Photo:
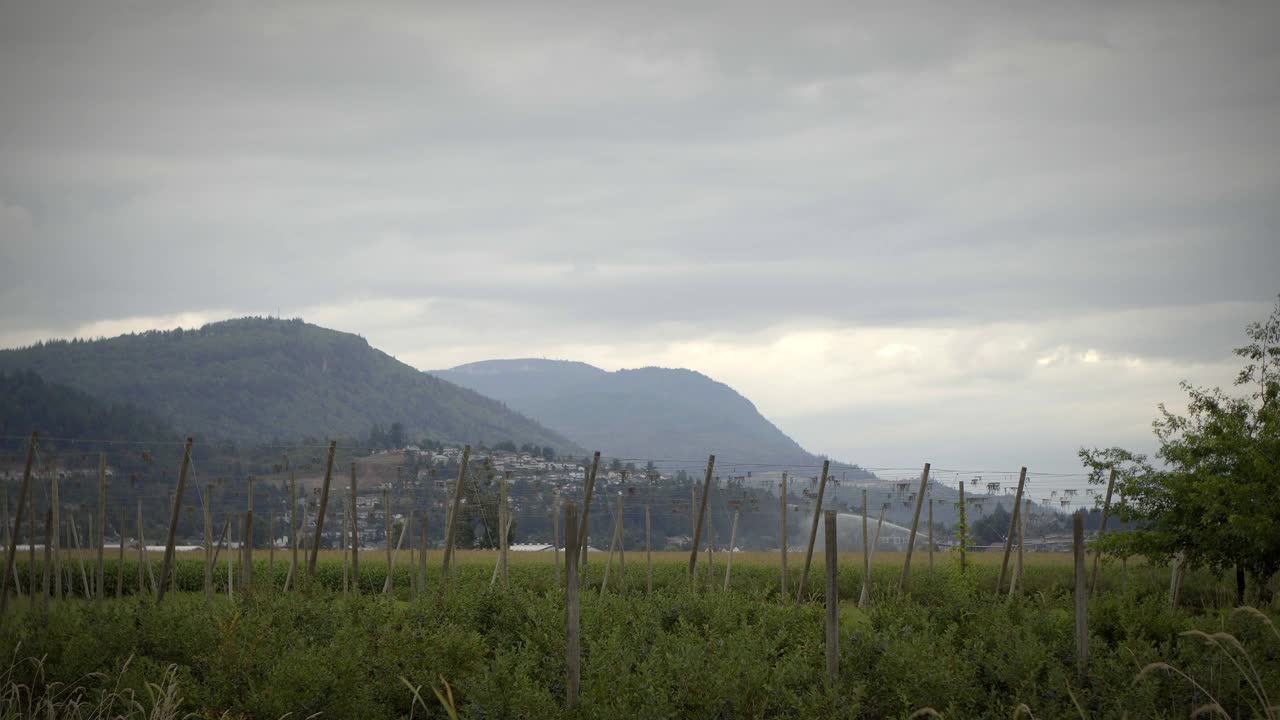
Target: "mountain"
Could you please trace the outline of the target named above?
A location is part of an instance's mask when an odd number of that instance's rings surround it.
[[[725,384],[692,370],[649,367],[611,372],[580,362],[534,359],[488,360],[432,372],[438,377],[490,396],[558,431],[586,449],[598,449],[607,456],[656,460],[697,460],[712,452],[727,462],[776,464],[780,466],[820,464],[821,459],[805,450],[764,417],[749,400]]]
[[[128,403],[106,403],[71,387],[46,381],[38,374],[28,369],[11,372],[0,372],[0,447],[25,447],[25,440],[33,429],[38,431],[46,444],[59,438],[90,438],[109,442],[154,439],[178,440],[180,436],[172,428],[157,417]]]
[[[570,452],[579,451],[567,438],[473,391],[425,374],[372,347],[363,338],[294,320],[245,318],[209,324],[194,330],[155,331],[97,340],[51,341],[20,349],[0,351],[0,371],[35,370],[47,380],[67,385],[110,403],[133,403],[183,431],[215,438],[258,440],[366,436],[374,423],[402,422],[411,439],[426,434],[434,440],[491,444],[509,440],[519,444],[532,443]]]

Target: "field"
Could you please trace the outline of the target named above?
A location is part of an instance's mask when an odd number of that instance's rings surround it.
[[[730,591],[722,591],[725,556],[715,555],[715,581],[689,586],[686,553],[654,553],[653,593],[646,594],[644,553],[628,553],[622,589],[615,560],[605,593],[600,593],[605,555],[591,554],[581,591],[582,673],[579,707],[565,710],[565,606],[548,554],[513,554],[509,587],[491,586],[494,552],[463,551],[454,579],[443,582],[438,551],[430,554],[426,592],[411,598],[411,568],[401,553],[393,598],[381,594],[386,568],[382,550],[361,552],[361,594],[343,597],[340,554],[323,554],[316,578],[299,592],[280,592],[289,553],[277,551],[273,587],[269,587],[266,551],[255,552],[255,592],[227,599],[225,563],[214,572],[220,595],[206,603],[200,556],[180,558],[179,592],[158,606],[153,597],[137,594],[137,566],[125,561],[123,599],[115,599],[116,564],[106,563],[107,601],[54,600],[47,613],[24,597],[12,602],[0,639],[9,666],[0,689],[0,717],[154,717],[306,718],[448,717],[602,718],[909,717],[987,718],[1180,717],[1213,702],[1229,717],[1272,717],[1280,690],[1280,641],[1273,615],[1221,609],[1230,589],[1207,574],[1191,575],[1181,593],[1182,609],[1169,609],[1169,568],[1132,563],[1124,574],[1117,563],[1104,566],[1099,590],[1089,604],[1090,660],[1087,675],[1077,673],[1073,636],[1071,555],[1029,553],[1022,590],[1010,600],[993,593],[1001,557],[993,553],[971,553],[969,572],[961,576],[953,557],[939,553],[930,572],[926,555],[917,552],[907,593],[897,593],[901,554],[877,553],[869,608],[859,609],[861,554],[840,556],[840,670],[835,683],[825,677],[822,557],[815,556],[805,603],[781,599],[777,554],[736,553]],[[789,560],[794,587],[804,561],[797,553]]]

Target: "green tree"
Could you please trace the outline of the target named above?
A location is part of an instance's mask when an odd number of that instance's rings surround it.
[[[1234,385],[1253,389],[1243,396],[1233,396],[1216,387],[1211,389],[1180,383],[1188,398],[1186,415],[1173,414],[1162,403],[1153,427],[1160,446],[1157,455],[1165,467],[1154,471],[1130,455],[1132,472],[1117,480],[1117,490],[1126,498],[1120,517],[1141,521],[1142,528],[1114,535],[1105,546],[1125,552],[1134,552],[1162,562],[1180,554],[1187,563],[1220,571],[1234,567],[1237,583],[1237,602],[1243,602],[1246,574],[1252,577],[1265,597],[1271,577],[1280,569],[1280,400],[1280,301],[1267,321],[1251,323],[1246,330],[1250,343],[1234,350],[1245,362]]]

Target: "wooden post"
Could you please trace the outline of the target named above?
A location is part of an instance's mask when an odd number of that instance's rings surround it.
[[[138,592],[140,596],[146,592],[146,576],[144,575],[145,553],[145,548],[143,536],[143,517],[142,500],[140,496],[137,500],[137,518],[136,522],[137,534],[137,563],[138,585]],[[149,565],[145,571],[150,570]],[[67,590],[71,591],[70,586]]]
[[[417,580],[419,593],[425,593],[426,589],[427,556],[428,542],[428,517],[425,511],[420,514],[420,528],[421,544],[418,555],[418,563]]]
[[[959,548],[960,566],[961,574],[965,574],[967,567],[967,556],[966,554],[967,532],[965,490],[966,481],[962,480],[959,483]]]
[[[1094,541],[1100,541],[1105,534],[1109,517],[1110,506],[1116,477],[1116,470],[1113,466],[1110,470],[1100,527]],[[1100,551],[1095,551],[1093,561],[1090,582],[1090,594],[1096,591],[1099,565],[1101,555]]]
[[[96,585],[96,597],[100,603],[105,595],[105,550],[106,494],[106,472],[107,460],[106,453],[102,452],[99,457],[98,482],[98,510],[97,545],[97,558],[95,575]]]
[[[1017,551],[1015,559],[1014,568],[1011,578],[1009,592],[1010,598],[1016,592],[1022,580],[1024,564],[1025,531],[1026,517],[1030,510],[1031,499],[1025,499],[1023,510],[1020,514],[1017,530]]]
[[[606,566],[604,570],[600,591],[602,595],[607,588],[607,584],[612,565],[612,561],[616,547],[619,530],[620,516],[615,519],[614,526],[611,533],[608,555],[606,561]]]
[[[349,557],[347,549],[347,536],[349,529],[349,522],[351,513],[349,504],[343,500],[342,504],[342,528],[339,540],[339,548],[341,555],[342,577],[342,593],[344,597],[349,596]]]
[[[320,501],[317,513],[312,552],[308,564],[308,577],[314,577],[321,543],[324,521],[327,507],[332,475],[332,470],[336,447],[336,441],[331,441],[328,449],[325,473],[322,486]],[[352,472],[354,477],[354,462]]]
[[[32,609],[36,608],[37,589],[35,540],[36,536],[36,516],[37,512],[34,500],[34,488],[29,486],[26,502],[30,509],[28,516],[27,535],[26,535],[29,553],[28,564],[28,595]],[[86,576],[86,598],[89,598]],[[83,573],[83,557],[81,557],[82,571]]]
[[[507,493],[508,493],[507,484],[511,475],[510,471],[505,471],[500,481],[500,507],[502,511],[503,518],[500,524],[499,535],[499,566],[500,570],[499,574],[504,588],[509,587],[508,556],[508,546],[509,542],[508,531],[510,523],[510,510]]]
[[[191,456],[192,438],[188,437],[186,441],[179,476],[177,488],[171,506],[170,520],[157,595],[157,602],[163,602],[167,584],[171,572],[177,572],[174,566],[175,558],[175,542],[176,530],[180,515],[180,510]]]
[[[53,530],[54,593],[54,597],[59,600],[63,599],[62,566],[62,558],[60,510],[59,484],[56,472],[51,479],[51,503]],[[5,518],[7,523],[7,501]]]
[[[705,474],[703,492],[699,509],[695,518],[694,533],[688,569],[689,578],[691,582],[695,579],[697,557],[700,543],[703,518],[706,513],[711,480],[714,469],[715,454],[709,456]]]
[[[787,523],[787,482],[788,476],[787,472],[783,472],[781,477],[780,500],[780,542],[781,550],[780,554],[781,568],[781,596],[784,602],[788,600],[790,595],[788,568],[788,553],[789,549]]]
[[[561,505],[559,489],[557,490],[552,510],[553,554],[553,560],[555,567],[555,575],[557,587],[561,584],[560,554],[559,549],[560,538],[559,517]]]
[[[726,565],[726,572],[724,582],[723,591],[727,592],[730,585],[730,579],[735,541],[736,543],[736,529],[738,525],[740,511],[735,510],[732,523],[730,540]]]
[[[1075,646],[1078,672],[1081,678],[1087,676],[1088,664],[1087,592],[1086,584],[1083,512],[1078,510],[1073,516],[1073,539],[1075,574]]]
[[[419,590],[417,580],[415,576],[415,555],[414,550],[416,542],[412,524],[414,514],[412,508],[412,502],[410,502],[410,507],[405,514],[405,526],[406,535],[409,539],[408,550],[408,567],[410,579],[409,586],[410,591],[409,594],[411,600],[417,598]]]
[[[446,531],[445,544],[443,555],[443,572],[447,579],[450,569],[453,553],[453,546],[455,541],[457,520],[460,513],[460,508],[471,449],[469,445],[465,445],[460,465]]]
[[[384,594],[390,593],[391,589],[388,584],[393,584],[391,580],[393,571],[392,542],[392,512],[389,489],[385,484],[383,490],[384,529],[386,569],[386,579],[384,582]]]
[[[714,532],[713,525],[714,509],[709,503],[710,488],[708,486],[706,496],[706,502],[708,506],[706,511],[707,539],[706,551],[707,555],[708,578],[708,587],[713,588],[714,574],[714,558],[713,554],[714,542]]]
[[[652,567],[651,546],[650,539],[651,529],[650,506],[645,504],[645,538],[646,560],[646,594],[652,594]]]
[[[871,566],[870,561],[870,549],[868,531],[868,494],[865,487],[862,491],[862,504],[863,508],[862,519],[863,568],[862,587],[859,600],[859,607],[864,608],[868,602]]]
[[[1010,555],[1018,518],[1021,513],[1020,507],[1022,500],[1027,471],[1025,466],[1020,469],[1019,481],[1016,494],[1008,533],[1005,544],[1001,569],[996,588],[997,595],[1003,587],[1007,576]]]
[[[17,547],[17,531],[20,527],[24,511],[24,505],[29,491],[32,465],[35,450],[38,437],[38,433],[33,431],[28,446],[22,482],[20,487],[18,504],[15,514],[13,540],[7,549],[6,567],[3,578],[0,578],[0,615],[7,609],[9,576],[15,574],[15,558]]]
[[[0,504],[2,504],[0,511],[3,515],[3,527],[5,547],[5,552],[7,556],[11,548],[16,548],[17,540],[17,533],[11,526],[8,505],[8,489],[6,485],[0,487],[3,491],[0,495]],[[15,594],[21,596],[21,585],[15,568],[13,568],[13,576],[15,584]],[[8,572],[4,576],[8,578]]]
[[[120,539],[118,550],[118,558],[116,578],[116,598],[120,600],[123,596],[123,587],[125,552],[124,533],[125,525],[126,513],[122,505],[120,513],[119,533]]]
[[[384,583],[383,594],[391,594],[394,586],[394,569],[396,566],[399,551],[402,546],[408,530],[408,521],[402,525],[390,562],[388,574]]]
[[[934,559],[933,514],[934,500],[930,497],[928,503],[928,513],[927,517],[928,527],[927,541],[928,545],[928,560],[930,573],[934,570]]]
[[[353,592],[358,595],[360,591],[359,552],[359,539],[358,522],[359,518],[358,501],[358,479],[354,461],[351,465],[349,485],[350,489],[349,509],[350,533],[348,544],[351,560],[352,586]]]
[[[930,469],[930,463],[925,463],[921,476],[920,488],[917,495],[913,518],[902,571],[899,583],[899,593],[905,589],[910,573],[910,566],[916,537],[918,530],[918,523],[928,484]]]
[[[616,531],[618,539],[619,563],[618,584],[620,592],[625,590],[625,526],[623,510],[623,495],[620,491],[618,498],[617,525]]]
[[[566,692],[566,707],[571,708],[577,706],[580,678],[580,651],[578,577],[578,522],[576,505],[571,502],[565,505],[566,563],[565,571],[566,585],[566,665],[567,669]]]
[[[289,482],[290,512],[289,512],[291,555],[290,565],[284,586],[284,591],[288,592],[292,583],[298,572],[298,535],[300,528],[297,521],[296,475],[291,471]]]
[[[580,551],[580,562],[582,567],[586,566],[588,562],[589,534],[589,518],[591,506],[591,501],[600,458],[600,452],[595,450],[588,475],[585,480],[584,491],[584,497],[581,524],[578,534],[578,541],[581,546]]]
[[[826,637],[825,642],[827,675],[830,682],[834,684],[838,681],[839,671],[839,650],[838,646],[839,630],[839,608],[837,554],[837,513],[828,510],[824,514],[824,544],[826,572],[826,591],[825,595],[826,611]]]
[[[70,518],[71,523],[70,526],[73,541],[81,572],[82,586],[84,593],[86,599],[92,599],[92,591],[85,562],[83,550],[84,550],[80,541],[74,515]],[[34,597],[35,591],[35,582],[30,583],[32,591],[31,596]],[[34,547],[34,531],[31,534],[31,546]]]
[[[204,555],[204,590],[207,601],[211,601],[214,595],[213,578],[213,561],[212,514],[211,506],[212,496],[212,484],[206,482],[202,505],[203,523],[204,530],[203,534],[205,550]]]
[[[251,592],[254,578],[253,553],[255,538],[253,522],[254,518],[253,507],[253,493],[254,479],[251,475],[247,481],[247,509],[245,517],[245,523],[243,567],[243,584],[245,592]]]
[[[864,607],[869,604],[870,600],[869,596],[872,580],[871,581],[870,569],[873,558],[879,542],[885,511],[885,505],[882,505],[880,511],[874,536],[870,546],[870,550],[865,560],[867,566],[866,581],[863,594],[860,598],[859,603],[860,607]]]
[[[824,460],[808,542],[805,561],[797,594],[797,602],[802,597],[806,587],[816,539],[817,530],[822,510],[822,503],[829,470],[829,460]]]

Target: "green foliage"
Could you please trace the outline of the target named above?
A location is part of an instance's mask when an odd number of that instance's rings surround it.
[[[396,440],[424,434],[444,440],[477,443],[511,440],[573,448],[563,437],[491,399],[419,371],[369,346],[365,339],[294,320],[243,317],[190,330],[155,331],[90,341],[51,341],[20,349],[0,351],[0,370],[32,369],[51,381],[69,385],[109,403],[132,403],[157,415],[175,427],[212,438],[285,438],[364,437],[375,422],[393,419],[401,423]]]

